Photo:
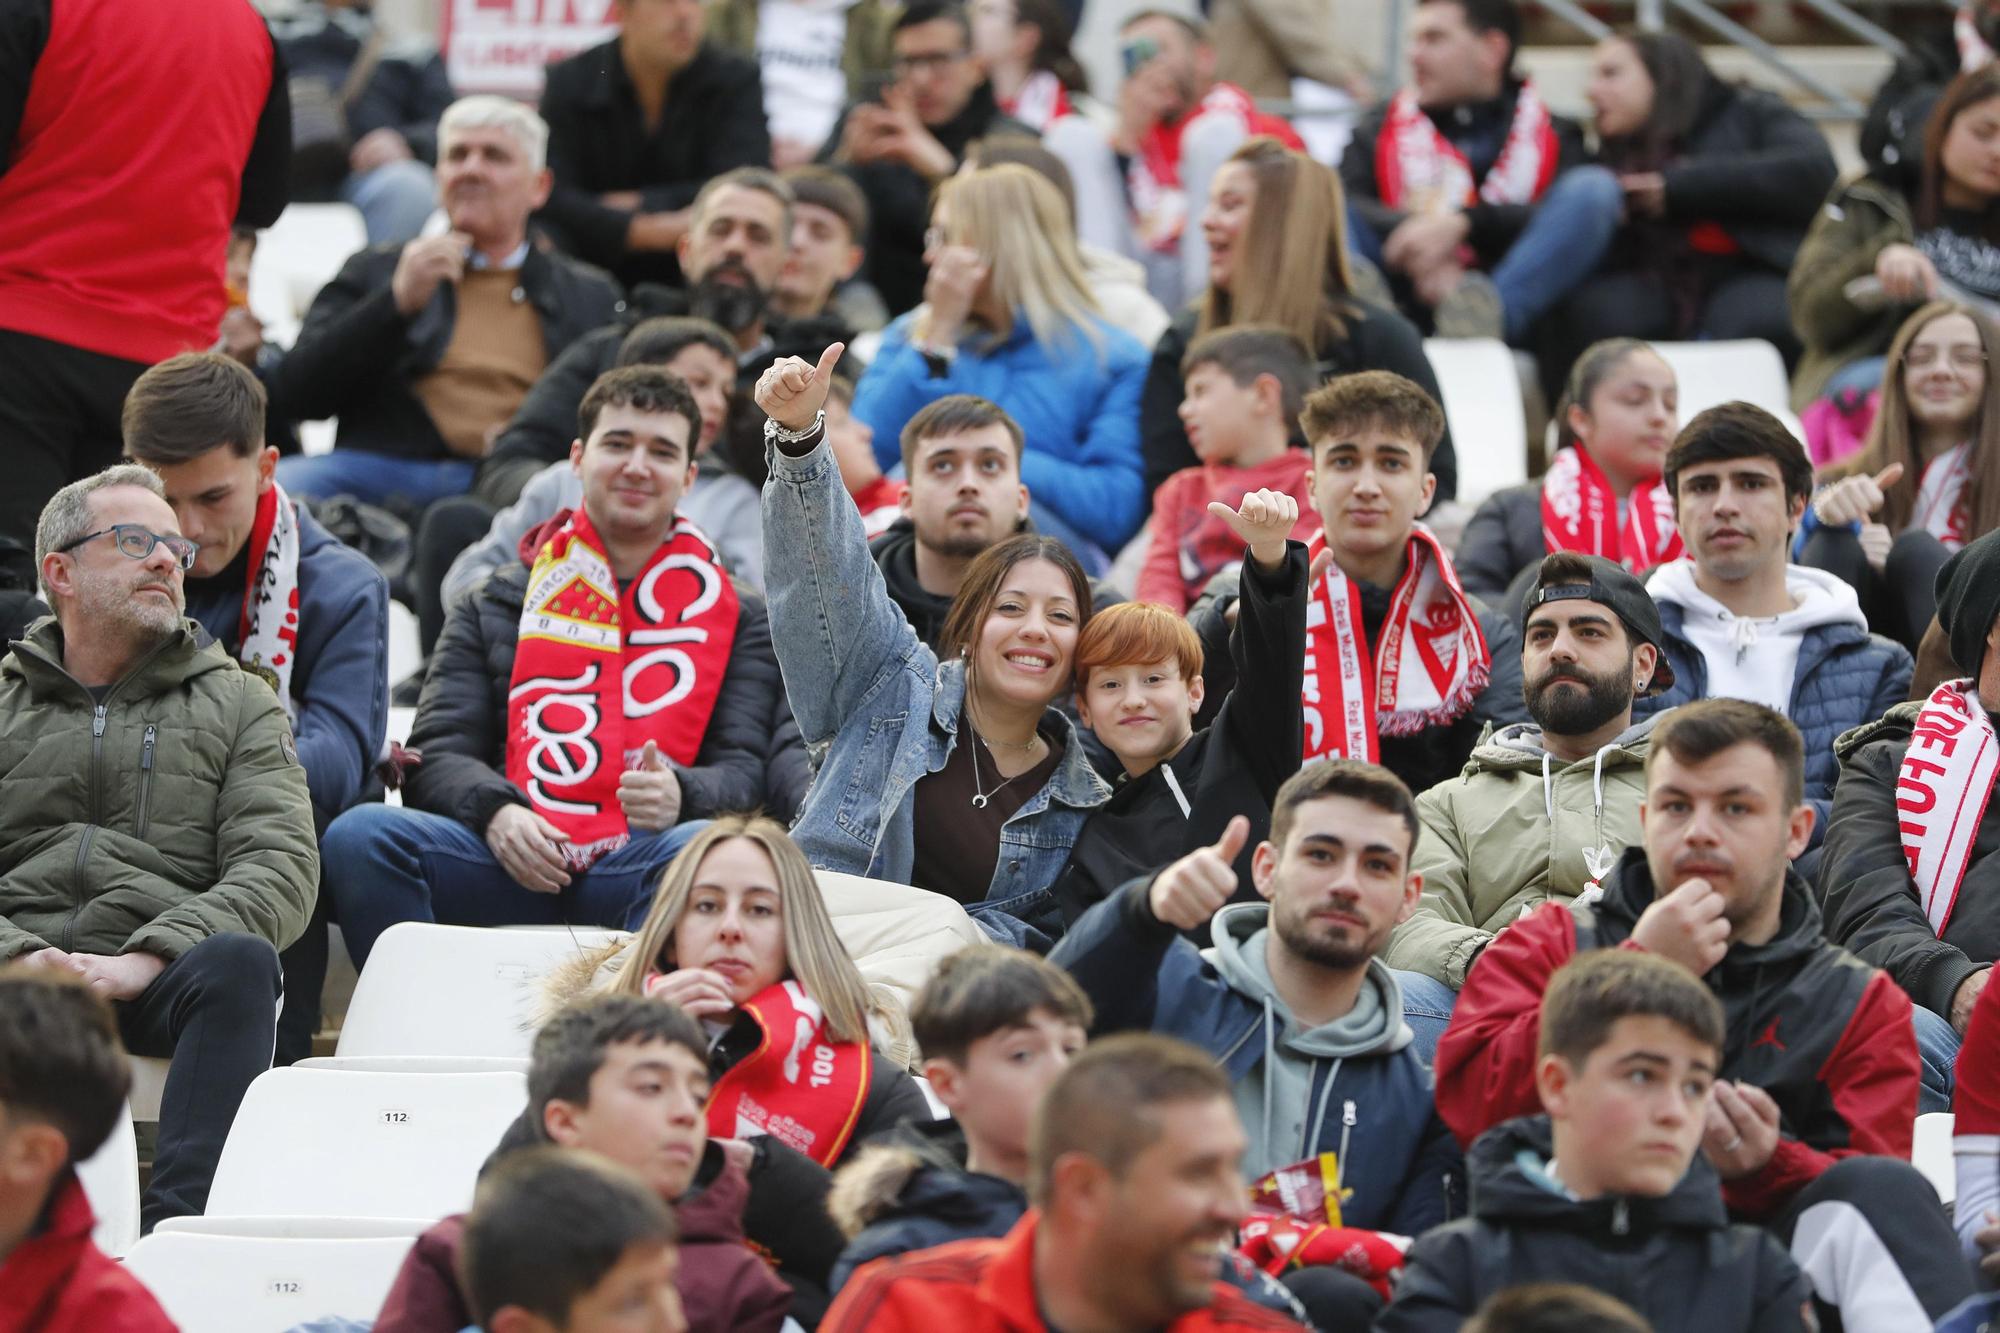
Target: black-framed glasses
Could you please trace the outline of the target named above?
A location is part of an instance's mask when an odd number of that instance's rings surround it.
[[[156,534],[141,524],[123,523],[86,534],[57,549],[61,552],[68,552],[98,537],[109,535],[113,537],[120,553],[138,561],[148,558],[156,546],[165,546],[174,557],[179,568],[184,572],[192,568],[199,548],[196,543],[182,536]]]

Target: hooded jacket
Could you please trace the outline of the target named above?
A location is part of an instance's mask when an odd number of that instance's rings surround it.
[[[1085,914],[1050,956],[1082,985],[1096,1010],[1096,1034],[1145,1029],[1182,1038],[1214,1055],[1229,1075],[1250,1145],[1243,1168],[1250,1179],[1321,1153],[1337,1152],[1345,1225],[1415,1236],[1448,1218],[1453,1190],[1462,1187],[1462,1161],[1432,1106],[1431,1074],[1413,1047],[1393,973],[1378,960],[1371,961],[1360,996],[1349,1015],[1317,1028],[1301,1029],[1277,993],[1265,963],[1266,905],[1234,904],[1215,914],[1212,961],[1151,913],[1150,878],[1133,881]]]
[[[1869,1154],[1909,1159],[1917,1107],[1919,1068],[1909,1000],[1889,977],[1824,939],[1820,911],[1807,884],[1787,869],[1779,931],[1763,945],[1735,944],[1703,979],[1725,1008],[1726,1032],[1719,1077],[1756,1084],[1772,1097],[1781,1112],[1781,1138],[1763,1170],[1723,1184],[1732,1213],[1755,1220],[1774,1214],[1839,1158]],[[1494,938],[1471,971],[1436,1055],[1438,1111],[1464,1144],[1502,1120],[1539,1111],[1534,1074],[1541,1000],[1553,973],[1583,949],[1629,946],[1638,918],[1657,896],[1643,847],[1633,847],[1605,881],[1603,898],[1591,908],[1551,903]]]
[[[1641,839],[1639,808],[1645,796],[1644,764],[1654,717],[1633,725],[1593,757],[1566,763],[1555,761],[1545,747],[1539,725],[1520,723],[1494,732],[1474,752],[1461,774],[1417,796],[1420,832],[1411,868],[1423,876],[1423,893],[1415,915],[1396,929],[1382,958],[1392,968],[1420,972],[1458,991],[1479,951],[1499,931],[1546,902],[1573,900],[1606,872],[1618,854]]]
[[[926,1249],[958,1239],[1003,1236],[1030,1207],[1024,1190],[1007,1179],[966,1169],[967,1146],[963,1130],[952,1119],[908,1123],[859,1151],[836,1174],[827,1205],[836,1225],[850,1238],[833,1271],[831,1287],[836,1294],[859,1266],[874,1259]]]
[[[1915,232],[1910,198],[1893,178],[1900,173],[1887,169],[1835,187],[1806,232],[1787,280],[1787,294],[1794,327],[1805,349],[1793,378],[1792,407],[1799,411],[1820,395],[1835,372],[1855,360],[1885,353],[1896,331],[1913,307],[1892,303],[1864,308],[1845,295],[1848,282],[1873,274],[1878,255],[1887,245],[1913,243]]]
[[[1469,1154],[1472,1215],[1420,1238],[1408,1253],[1393,1301],[1373,1325],[1375,1333],[1454,1333],[1493,1293],[1510,1286],[1540,1282],[1577,1283],[1618,1298],[1646,1318],[1656,1333],[1804,1333],[1811,1287],[1775,1236],[1759,1228],[1729,1223],[1715,1171],[1699,1153],[1672,1192],[1663,1197],[1608,1196],[1586,1201],[1572,1199],[1546,1171],[1553,1150],[1551,1125],[1544,1115],[1510,1120],[1481,1135]]]
[[[108,956],[141,951],[172,960],[213,934],[254,934],[282,950],[300,936],[311,914],[318,876],[318,855],[305,776],[282,707],[265,681],[244,671],[215,644],[197,640],[198,625],[187,620],[109,689],[100,703],[64,668],[62,628],[49,616],[0,661],[0,961],[48,946]]]
[[[1936,934],[1917,895],[1901,837],[1897,798],[1899,772],[1924,701],[1918,700],[1894,707],[1881,719],[1846,734],[1835,743],[1841,776],[1819,871],[1829,938],[1889,973],[1913,1001],[1948,1020],[1958,987],[1976,970],[2000,961],[2000,826],[2000,803],[1986,803],[1960,890],[1943,938]]]
[[[40,1227],[0,1260],[0,1333],[174,1333],[177,1327],[141,1282],[95,1246],[91,1236],[95,1219],[84,1189],[72,1171],[56,1179]]]
[[[1802,601],[1796,610],[1778,618],[1777,632],[1797,634],[1798,642],[1786,714],[1803,735],[1806,756],[1805,795],[1815,814],[1813,847],[1824,837],[1840,764],[1834,753],[1834,739],[1855,727],[1875,720],[1907,697],[1914,665],[1907,648],[1870,632],[1852,587],[1826,572],[1792,564],[1787,569],[1788,589]],[[1773,633],[1767,622],[1735,619],[1695,586],[1691,558],[1660,566],[1646,584],[1661,613],[1665,653],[1674,673],[1674,685],[1660,694],[1634,701],[1634,717],[1645,717],[1711,694],[1707,659],[1688,630],[1689,618],[1702,614],[1727,619],[1745,650],[1756,653],[1758,638]]]

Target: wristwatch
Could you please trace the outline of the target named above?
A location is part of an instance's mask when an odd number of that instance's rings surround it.
[[[795,430],[784,427],[774,419],[767,418],[764,428],[766,442],[780,444],[795,444],[814,438],[823,428],[826,413],[822,410],[815,414],[813,421],[805,428]]]

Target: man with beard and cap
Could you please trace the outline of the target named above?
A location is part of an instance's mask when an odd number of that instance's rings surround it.
[[[1638,840],[1650,719],[1632,724],[1634,697],[1666,689],[1674,678],[1662,655],[1659,612],[1637,578],[1609,559],[1559,551],[1544,558],[1527,598],[1522,650],[1524,697],[1532,722],[1512,724],[1491,733],[1473,753],[1462,773],[1421,793],[1416,803],[1422,827],[1413,861],[1425,887],[1415,915],[1396,930],[1385,955],[1413,1006],[1449,1011],[1473,961],[1498,932],[1543,902],[1571,900],[1594,889],[1622,849]]]
[[[1395,974],[1377,956],[1416,906],[1423,882],[1409,865],[1419,826],[1413,799],[1401,780],[1377,765],[1339,758],[1310,764],[1281,785],[1272,804],[1270,835],[1252,855],[1252,880],[1265,903],[1230,903],[1238,884],[1234,863],[1247,838],[1249,819],[1236,816],[1215,845],[1198,849],[1152,876],[1132,880],[1082,916],[1050,954],[1081,983],[1096,1012],[1095,1034],[1134,1029],[1170,1034],[1200,1045],[1222,1064],[1250,1139],[1240,1169],[1258,1196],[1310,1223],[1414,1236],[1446,1220],[1463,1161],[1433,1107],[1430,1070],[1418,1053]],[[1346,1285],[1349,1319],[1324,1326],[1361,1327],[1379,1302],[1358,1277],[1315,1269],[1324,1283]],[[1213,917],[1211,958],[1181,935]],[[1308,1308],[1339,1297],[1315,1291]],[[1333,1181],[1317,1192],[1302,1185]]]
[[[1709,699],[1678,707],[1653,729],[1648,756],[1642,845],[1629,848],[1606,877],[1597,903],[1545,905],[1496,936],[1473,965],[1437,1054],[1437,1109],[1465,1145],[1501,1121],[1539,1110],[1535,1075],[1541,1007],[1553,975],[1575,955],[1592,949],[1635,948],[1676,961],[1702,978],[1724,1008],[1727,1033],[1702,1145],[1733,1218],[1760,1224],[1778,1235],[1849,1333],[1898,1333],[1931,1326],[1971,1292],[1972,1279],[1934,1190],[1908,1161],[1919,1100],[1919,1062],[1908,999],[1889,976],[1825,939],[1818,900],[1790,863],[1807,842],[1815,815],[1804,794],[1804,749],[1798,730],[1778,712],[1741,699]]]
[[[271,1064],[281,986],[278,952],[299,937],[311,914],[319,865],[307,779],[279,695],[185,617],[184,579],[198,552],[180,529],[160,478],[144,467],[125,463],[59,490],[41,513],[35,542],[39,575],[54,616],[40,621],[0,664],[0,956],[74,974],[115,1004],[123,1044],[135,1054],[170,1058],[154,1171],[140,1210],[146,1231],[165,1218],[201,1213],[230,1122],[250,1083]]]
[[[534,112],[506,98],[474,95],[452,104],[440,118],[437,181],[448,229],[400,245],[375,246],[353,255],[313,300],[296,341],[267,377],[274,419],[339,418],[332,452],[281,459],[277,479],[294,498],[317,500],[345,493],[376,505],[397,496],[413,510],[466,490],[496,433],[521,404],[538,375],[575,340],[623,309],[622,293],[607,273],[528,243],[528,217],[550,190],[551,175],[544,163],[547,127]]]
[[[1927,697],[1892,707],[1880,720],[1848,732],[1835,743],[1841,771],[1819,872],[1829,937],[1890,974],[1919,1008],[1918,1030],[1926,1061],[1949,1077],[1961,1038],[2000,953],[2000,855],[2000,808],[1991,799],[2000,751],[1991,714],[2000,709],[2000,656],[1991,649],[2000,636],[2000,533],[1989,533],[1961,549],[1939,570],[1936,615],[1960,676],[1937,685]]]

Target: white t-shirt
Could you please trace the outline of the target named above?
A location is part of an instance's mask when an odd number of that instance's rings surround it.
[[[825,141],[847,99],[847,81],[841,65],[847,29],[847,13],[855,0],[758,0],[757,57],[762,78],[766,117],[771,138],[794,140],[816,148]]]

